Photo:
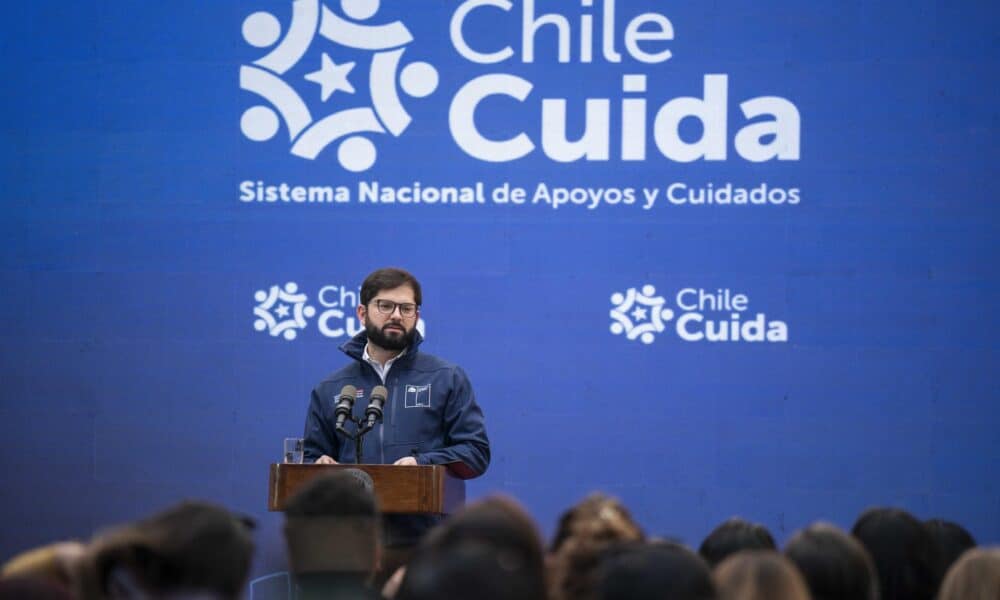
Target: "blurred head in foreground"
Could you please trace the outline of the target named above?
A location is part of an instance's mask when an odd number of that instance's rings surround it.
[[[762,525],[753,523],[738,517],[734,517],[725,521],[714,529],[703,541],[699,549],[699,553],[708,563],[712,569],[729,556],[743,550],[772,550],[776,549],[775,541],[767,528]]]
[[[284,531],[288,548],[290,568],[294,574],[333,572],[362,574],[366,577],[372,574],[377,567],[380,555],[379,528],[379,511],[369,477],[361,471],[347,470],[323,475],[312,480],[297,492],[286,504]]]
[[[195,598],[234,599],[239,598],[248,576],[253,551],[252,522],[237,516],[226,509],[209,503],[187,501],[147,518],[96,537],[81,560],[79,571],[79,597],[86,599],[109,598]]]
[[[667,542],[646,543],[642,542],[633,542],[611,547],[602,556],[599,571],[596,598],[603,600],[712,600],[716,598],[716,592],[708,566],[703,559],[692,551],[681,545]]]
[[[859,541],[833,525],[825,523],[817,523],[797,532],[786,545],[785,554],[798,568],[805,579],[814,600],[878,600],[878,580],[871,558]]]
[[[948,572],[944,579],[937,600],[997,600],[1000,596],[1000,548],[975,548],[964,553]]]
[[[598,570],[602,553],[615,544],[644,540],[644,534],[625,506],[616,499],[600,494],[592,494],[562,515],[550,551],[549,563],[550,569],[549,596],[554,600],[587,600],[595,597],[599,574]]]
[[[852,533],[864,546],[872,557],[879,580],[881,600],[933,600],[937,587],[937,552],[933,539],[922,522],[906,511],[892,508],[874,508],[863,512],[852,528]]]
[[[524,509],[514,500],[503,497],[493,497],[472,504],[431,531],[408,566],[396,597],[400,600],[417,600],[441,598],[475,598],[479,600],[544,600],[546,591],[543,546],[536,525]]]
[[[969,532],[959,524],[941,519],[931,519],[924,522],[925,527],[932,538],[937,549],[938,579],[943,579],[948,570],[964,552],[977,546],[975,539]]]
[[[73,589],[75,573],[80,560],[85,555],[86,545],[75,541],[53,543],[26,551],[11,558],[0,570],[0,576],[3,580],[19,579],[22,586],[27,579],[47,582],[67,590]]]
[[[809,591],[801,575],[789,560],[775,551],[759,550],[738,552],[725,560],[715,569],[714,576],[721,600],[810,600]]]

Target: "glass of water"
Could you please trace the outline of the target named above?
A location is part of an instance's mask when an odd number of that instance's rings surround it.
[[[283,463],[298,464],[303,463],[303,452],[304,440],[301,438],[284,438],[284,454]]]

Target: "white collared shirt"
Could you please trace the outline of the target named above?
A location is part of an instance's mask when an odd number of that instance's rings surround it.
[[[396,356],[390,359],[383,365],[371,357],[368,351],[368,344],[366,344],[363,351],[363,359],[374,368],[375,371],[379,376],[384,385],[390,369],[396,360],[406,354],[406,349]]]

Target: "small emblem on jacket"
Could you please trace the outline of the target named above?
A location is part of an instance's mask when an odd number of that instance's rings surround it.
[[[431,385],[407,385],[405,391],[404,404],[404,408],[430,407]]]

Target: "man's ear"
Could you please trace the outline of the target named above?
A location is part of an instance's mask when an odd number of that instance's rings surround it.
[[[360,303],[356,308],[356,314],[359,321],[362,325],[364,323],[366,312],[366,306]]]

